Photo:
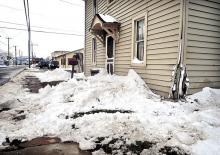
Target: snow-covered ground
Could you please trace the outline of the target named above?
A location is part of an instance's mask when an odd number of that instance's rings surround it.
[[[128,145],[146,141],[152,143],[152,146],[142,151],[142,154],[158,154],[164,147],[169,146],[178,148],[184,152],[190,154],[206,155],[209,154],[219,154],[220,150],[220,90],[208,88],[204,88],[201,92],[187,97],[187,102],[172,102],[163,100],[152,92],[150,90],[141,78],[131,69],[127,76],[108,75],[103,71],[99,74],[95,76],[86,78],[82,74],[78,74],[76,79],[70,79],[70,74],[60,69],[41,73],[30,72],[30,70],[24,72],[15,78],[12,82],[0,87],[0,107],[8,106],[11,110],[0,112],[0,144],[8,137],[12,140],[16,138],[24,140],[28,140],[42,136],[55,136],[59,137],[64,141],[74,141],[79,143],[81,149],[86,150],[94,149],[98,143],[103,145],[108,144],[114,149],[113,153],[120,154],[123,149],[122,145]],[[56,86],[47,86],[40,90],[38,94],[31,94],[21,87],[22,79],[27,75],[36,75],[42,82],[58,80],[63,82]],[[23,120],[17,121],[12,118],[22,115],[27,117]],[[101,149],[93,152],[95,154],[102,154],[105,152]],[[111,140],[115,140],[114,144]],[[25,112],[21,113],[22,109]]]

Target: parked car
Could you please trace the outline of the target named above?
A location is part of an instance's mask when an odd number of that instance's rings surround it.
[[[54,69],[59,68],[59,61],[57,61],[51,60],[48,65],[48,69]]]
[[[44,67],[48,68],[48,61],[40,61],[37,66],[41,68],[46,68]]]

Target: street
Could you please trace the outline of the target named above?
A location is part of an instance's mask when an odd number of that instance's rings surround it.
[[[8,66],[10,67],[6,66],[8,67],[0,67],[0,86],[3,85],[11,79],[9,78],[11,78],[15,75],[21,71],[26,67],[24,66],[15,66],[17,67],[13,66]]]

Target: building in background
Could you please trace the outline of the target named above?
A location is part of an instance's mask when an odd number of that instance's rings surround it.
[[[77,54],[81,55],[80,58],[79,65],[81,68],[81,72],[83,69],[83,61],[84,49],[82,48],[77,50],[66,52],[68,51],[66,51],[62,53],[63,52],[57,52],[57,50],[55,54],[56,55],[52,55],[53,59],[59,62],[59,67],[62,68],[69,70],[72,69],[72,66],[68,64],[68,60],[71,58],[73,58],[73,56]],[[52,53],[54,54],[54,52]]]
[[[59,50],[61,51],[55,51],[51,53],[51,58],[53,59],[60,55],[70,52],[71,51],[65,51]]]

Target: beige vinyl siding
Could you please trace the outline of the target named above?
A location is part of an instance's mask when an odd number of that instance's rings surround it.
[[[196,92],[207,86],[211,87],[220,88],[220,1],[204,0],[189,0],[188,11],[188,25],[187,42],[187,46],[186,61],[190,83],[190,93]]]
[[[86,69],[85,67],[86,75],[90,75],[90,70],[93,68],[104,68],[105,66],[105,47],[97,40],[97,48],[96,59],[96,63],[94,66],[92,63],[92,39],[93,37],[89,30],[90,30],[91,23],[93,18],[93,5],[92,0],[87,0],[86,3],[86,30],[85,51],[86,51],[85,53]],[[99,11],[99,6],[101,6],[100,1],[97,0],[97,1],[98,13]]]
[[[116,74],[121,75],[126,75],[129,69],[133,69],[145,80],[149,87],[158,92],[162,94],[167,96],[170,90],[171,82],[171,73],[174,65],[176,64],[178,55],[179,22],[180,8],[180,0],[162,0],[164,1],[156,0],[136,0],[122,1],[120,0],[113,4],[108,7],[106,0],[98,0],[98,13],[111,15],[115,18],[121,23],[120,34],[120,38],[118,43],[116,43],[115,71]],[[132,19],[140,14],[148,12],[147,23],[147,39],[146,43],[147,47],[146,52],[146,66],[139,67],[135,67],[131,66],[132,24]],[[98,41],[99,58],[97,56],[97,62],[99,67],[104,67],[105,59],[105,47]],[[87,58],[87,71],[89,71],[91,67],[90,62],[90,58]],[[90,44],[87,40],[87,49],[89,49]],[[90,27],[91,22],[91,18],[87,22]],[[92,0],[88,0],[87,3],[92,3]],[[89,33],[87,39],[91,38]],[[88,11],[93,9],[89,8]],[[87,50],[87,54],[89,53]]]

